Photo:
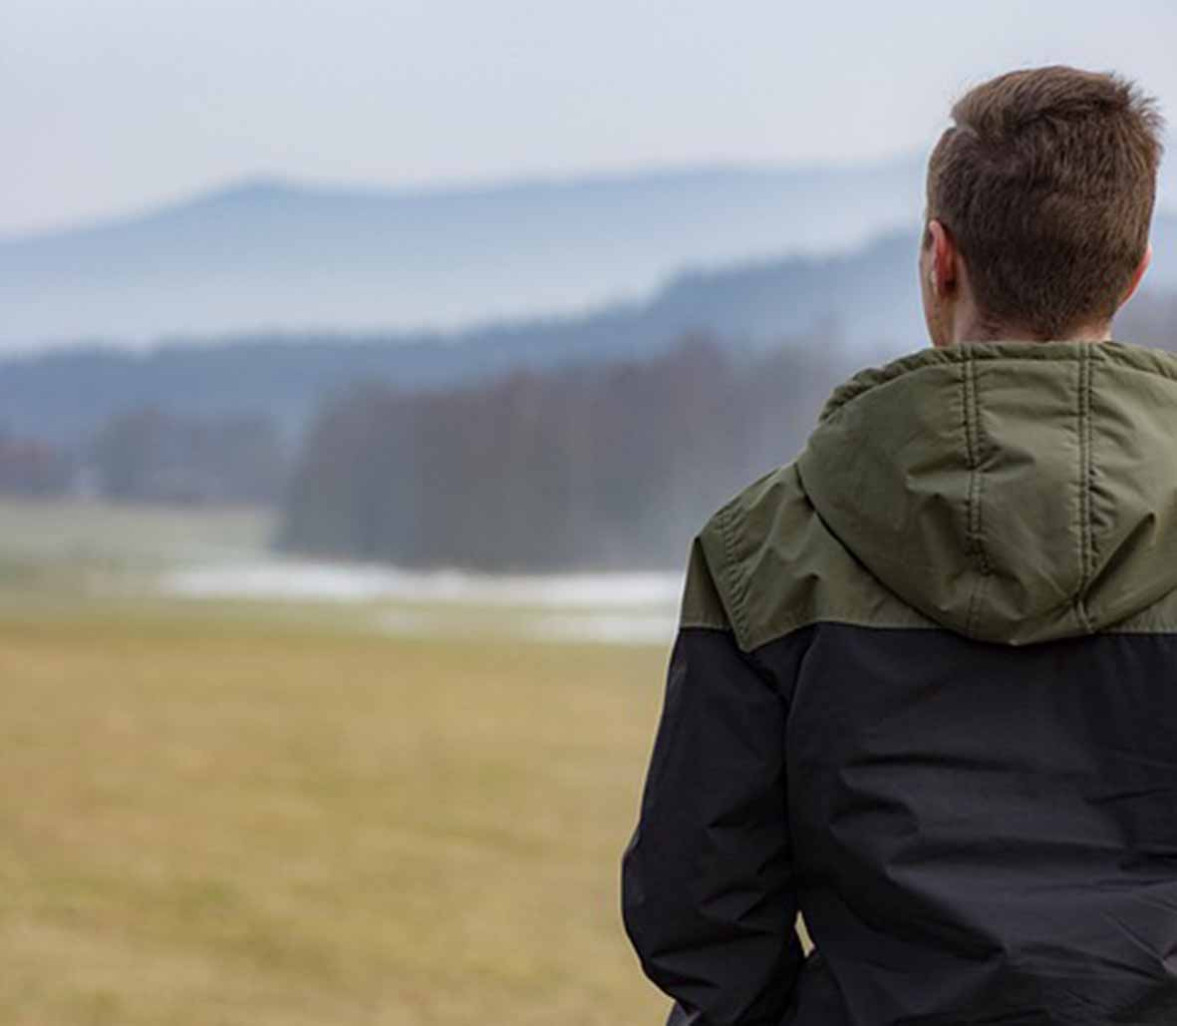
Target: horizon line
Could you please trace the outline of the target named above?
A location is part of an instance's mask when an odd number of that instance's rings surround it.
[[[41,241],[149,220],[167,212],[250,191],[274,190],[297,194],[376,197],[388,199],[430,199],[503,193],[526,189],[564,189],[637,180],[715,174],[844,173],[862,169],[889,169],[923,158],[915,151],[901,151],[861,160],[844,159],[785,161],[718,159],[641,163],[565,172],[524,171],[514,174],[409,181],[387,184],[365,180],[326,179],[263,171],[221,178],[199,187],[176,192],[169,197],[130,207],[80,217],[75,220],[14,231],[0,228],[0,246]]]

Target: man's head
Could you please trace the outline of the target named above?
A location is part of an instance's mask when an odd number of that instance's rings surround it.
[[[1114,313],[1133,293],[1151,258],[1148,235],[1153,210],[1163,122],[1154,102],[1125,79],[1060,66],[1008,73],[972,89],[952,109],[953,122],[932,152],[928,167],[926,223],[919,260],[925,316],[934,345],[988,340],[1107,339]]]

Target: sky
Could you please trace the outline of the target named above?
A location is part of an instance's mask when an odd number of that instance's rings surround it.
[[[988,0],[967,6],[922,1],[793,3],[781,0],[277,0],[4,0],[0,7],[0,119],[5,136],[0,167],[0,236],[23,235],[132,212],[246,178],[277,177],[306,182],[431,188],[708,163],[743,164],[870,161],[926,149],[944,126],[952,99],[971,85],[1009,68],[1057,62],[1127,73],[1158,98],[1177,123],[1177,5],[1170,0],[1037,0]]]

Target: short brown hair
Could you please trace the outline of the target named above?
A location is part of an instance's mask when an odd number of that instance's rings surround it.
[[[1154,101],[1120,76],[1056,66],[1007,73],[970,90],[952,108],[953,126],[945,131],[930,157],[927,181],[927,218],[942,222],[965,259],[978,305],[991,326],[1018,325],[1046,340],[1100,319],[1110,319],[1122,301],[1147,246],[1162,144],[1163,121]]]

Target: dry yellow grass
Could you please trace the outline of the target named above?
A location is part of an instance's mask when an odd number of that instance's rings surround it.
[[[622,933],[617,906],[618,861],[633,820],[661,694],[664,650],[394,640],[319,631],[137,618],[108,622],[66,615],[0,622],[0,1022],[14,1026],[73,1024],[248,1026],[323,1024],[600,1026],[658,1021],[666,1005],[643,981]]]

